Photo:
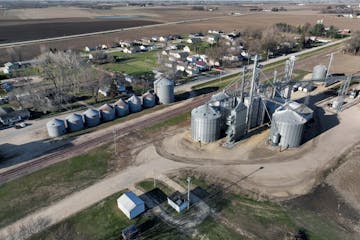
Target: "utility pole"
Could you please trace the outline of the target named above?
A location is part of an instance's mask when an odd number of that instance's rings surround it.
[[[188,177],[187,179],[188,187],[188,191],[187,195],[188,201],[187,207],[189,210],[190,206],[190,191],[191,181],[191,177]]]
[[[156,187],[156,183],[155,170],[153,170],[153,180],[154,190]]]

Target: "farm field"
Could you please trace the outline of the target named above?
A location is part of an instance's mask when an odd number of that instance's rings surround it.
[[[72,18],[73,19],[49,20],[28,20],[8,21],[9,25],[5,25],[3,21],[0,25],[0,43],[8,43],[20,41],[24,41],[55,37],[79,34],[93,32],[110,30],[124,28],[141,26],[160,23],[160,22],[148,20],[136,19],[128,20],[130,19],[94,19]]]
[[[134,29],[121,32],[92,36],[84,38],[71,39],[11,48],[5,49],[0,49],[0,62],[5,62],[11,59],[28,59],[39,55],[43,49],[51,48],[64,49],[82,49],[86,46],[95,46],[101,44],[105,44],[112,45],[113,41],[124,40],[133,40],[145,37],[168,35],[169,33],[181,35],[200,31],[205,32],[211,29],[217,29],[225,31],[242,30],[251,27],[255,29],[263,29],[276,23],[283,22],[286,18],[286,23],[297,26],[308,22],[314,25],[318,19],[323,19],[325,26],[333,25],[339,28],[349,28],[353,31],[360,30],[360,19],[339,18],[334,15],[324,14],[320,14],[319,11],[306,10],[306,15],[302,11],[292,10],[285,13],[259,12],[246,12],[246,8],[234,7],[234,9],[228,8],[224,10],[212,12],[190,10],[189,7],[174,7],[165,12],[163,8],[159,8],[131,9],[128,14],[130,16],[147,16],[138,20],[140,21],[153,21],[166,23],[166,22],[216,17],[215,19],[208,19],[205,21],[184,22],[173,25],[168,25],[154,26],[141,29]],[[249,15],[238,15],[230,16],[229,13],[238,9]],[[125,22],[130,21],[129,19],[111,19],[110,22]],[[90,17],[87,21],[100,22],[107,22],[102,19],[95,20]],[[115,14],[114,10],[111,14],[105,13],[100,15]],[[46,21],[60,21],[58,20],[50,19]],[[66,22],[66,19],[61,19],[60,22]],[[73,18],[74,21],[80,21]]]

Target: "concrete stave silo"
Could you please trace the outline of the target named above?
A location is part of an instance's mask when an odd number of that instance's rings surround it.
[[[115,111],[116,111],[116,115],[119,117],[123,117],[129,114],[129,105],[122,99],[120,99],[114,103]]]
[[[327,72],[327,67],[323,65],[317,65],[313,68],[312,79],[313,80],[325,80],[325,79]]]
[[[47,128],[48,134],[50,137],[58,137],[63,135],[67,133],[65,123],[63,120],[58,119],[54,118],[56,119],[51,120],[46,124]]]
[[[79,131],[83,129],[84,129],[84,124],[83,117],[79,114],[74,113],[66,117],[66,122],[68,131],[71,132]]]
[[[174,82],[166,78],[161,78],[154,81],[154,92],[157,97],[160,104],[169,104],[173,102],[174,102]]]
[[[103,104],[99,109],[101,117],[101,120],[104,122],[111,121],[115,119],[115,108],[109,104]]]
[[[144,94],[143,93],[142,99],[142,103],[144,104],[142,104],[144,108],[150,108],[154,107],[156,103],[155,101],[155,97],[152,93],[148,92]]]
[[[191,126],[192,138],[196,141],[207,143],[216,141],[220,138],[221,126],[221,113],[213,107],[206,104],[193,109],[191,112]]]
[[[89,108],[91,109],[89,109],[83,113],[85,125],[88,127],[93,127],[99,125],[101,123],[100,118],[100,114],[98,110]]]
[[[134,95],[130,97],[127,101],[129,107],[129,111],[132,113],[139,112],[142,110],[142,102],[140,98],[138,96]]]

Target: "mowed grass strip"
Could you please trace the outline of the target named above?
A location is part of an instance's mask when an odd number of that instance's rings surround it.
[[[94,149],[83,155],[75,157],[40,170],[29,175],[11,181],[0,186],[0,227],[3,227],[42,207],[50,205],[54,201],[61,199],[65,196],[85,187],[104,177],[107,173],[109,164],[112,158],[110,146],[101,147]]]
[[[160,219],[150,215],[143,214],[132,220],[130,220],[118,209],[116,200],[125,191],[121,191],[88,208],[65,220],[32,237],[31,240],[75,239],[98,240],[113,240],[121,239],[121,230],[135,223],[141,230],[142,239],[172,240],[180,239],[178,240],[188,239],[187,237],[180,233],[177,229],[170,227],[166,224],[161,222]]]

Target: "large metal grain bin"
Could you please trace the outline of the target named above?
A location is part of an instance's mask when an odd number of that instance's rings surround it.
[[[47,127],[48,135],[51,137],[58,137],[63,135],[66,134],[67,130],[66,132],[65,122],[62,120],[57,119],[53,119],[47,123]]]
[[[141,100],[138,96],[134,95],[128,99],[127,102],[129,106],[129,111],[132,113],[138,112],[142,110],[142,104]]]
[[[78,131],[84,129],[84,126],[83,117],[79,114],[74,113],[70,115],[66,118],[67,127],[69,132],[73,132]]]
[[[193,109],[191,112],[191,126],[192,138],[196,141],[204,142],[206,143],[215,141],[220,138],[221,122],[221,113],[214,108],[206,104]]]
[[[129,107],[127,103],[122,99],[119,99],[118,101],[114,103],[116,114],[118,117],[122,117],[125,116],[129,114]]]
[[[146,93],[142,96],[142,101],[144,109],[145,108],[151,108],[155,106],[155,97],[152,93],[148,92]]]
[[[286,108],[286,109],[277,111],[273,114],[271,127],[270,134],[270,139],[274,145],[278,145],[282,147],[287,147],[291,148],[293,147],[297,147],[301,144],[304,128],[305,123],[307,122],[305,118],[298,113],[292,110]]]
[[[115,108],[109,104],[104,104],[99,108],[101,117],[101,120],[104,122],[111,121],[115,119]]]
[[[174,102],[174,82],[166,78],[161,78],[155,81],[154,82],[154,91],[156,95],[158,98],[160,104],[168,104]]]
[[[100,124],[100,114],[98,110],[92,109],[88,109],[88,110],[84,112],[83,117],[84,115],[84,121],[86,126],[88,127],[92,127],[96,126]]]
[[[323,65],[317,65],[313,68],[312,79],[313,80],[325,80],[325,79],[327,72],[327,67]]]

